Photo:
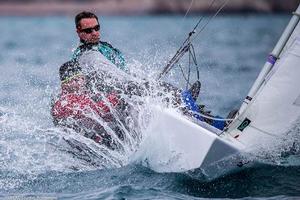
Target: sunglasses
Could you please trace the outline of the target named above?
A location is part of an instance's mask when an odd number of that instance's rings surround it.
[[[100,25],[97,25],[93,27],[80,30],[80,32],[85,32],[83,33],[89,34],[93,32],[93,30],[97,32],[98,31],[100,30]]]

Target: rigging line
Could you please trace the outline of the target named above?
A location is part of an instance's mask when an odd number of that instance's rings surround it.
[[[183,70],[181,65],[179,63],[179,67],[180,69],[182,74],[185,81],[188,82]],[[189,83],[191,85],[189,85],[191,88],[192,84]]]
[[[192,31],[193,33],[195,31],[201,22],[204,18],[204,16],[202,16],[197,23]],[[208,9],[209,11],[211,9],[216,0],[213,0],[210,5]]]
[[[189,32],[188,38],[184,41],[180,48],[182,48],[187,42],[188,41],[189,41],[191,37],[195,32],[196,34],[196,30],[204,18],[204,14],[198,21],[196,25],[194,26],[193,30]],[[214,4],[216,0],[213,0],[210,4],[208,8],[208,10],[212,10],[211,9]]]
[[[279,136],[275,134],[270,133],[257,127],[250,124],[249,127],[253,127],[252,128],[257,130],[266,135],[277,138],[284,138],[286,137]]]
[[[191,49],[190,47],[190,53],[192,57],[193,61],[194,64],[197,65],[197,61],[195,52],[193,44],[190,45]]]
[[[184,51],[184,47],[185,48],[187,44],[186,45],[187,41],[189,41],[191,37],[195,32],[195,31],[201,22],[204,18],[204,16],[202,16],[197,23],[193,29],[189,34],[188,37],[183,43],[177,51],[173,57],[168,63],[163,72],[159,75],[158,79],[159,79],[166,73],[164,72],[167,68],[171,67],[177,63],[178,61],[182,56],[179,55],[182,54],[183,54],[187,51]],[[209,8],[210,9],[211,9],[216,0],[213,0],[210,5]],[[191,6],[192,4],[194,2],[191,2]]]
[[[188,37],[183,43],[177,51],[173,57],[168,63],[167,65],[159,75],[157,79],[159,80],[161,79],[163,75],[167,74],[170,70],[179,60],[183,55],[183,54],[187,52],[189,47],[190,47],[191,43],[206,27],[219,13],[225,6],[228,2],[230,0],[224,0],[223,4],[220,7],[215,14],[211,17],[210,18],[207,23],[203,26],[202,27],[198,33],[194,38],[191,38],[194,33],[196,33],[195,31],[201,22],[203,20],[204,16],[202,16],[194,28],[193,31],[190,32]],[[216,0],[213,0],[209,7],[210,9]]]
[[[192,111],[188,111],[194,114],[196,114],[202,117],[213,120],[218,121],[232,121],[235,119],[233,118],[219,118],[213,117],[203,114],[199,112]]]
[[[189,51],[190,49],[190,54],[193,60],[193,62],[195,66],[197,74],[197,80],[200,81],[199,69],[198,65],[195,51],[194,46],[191,42],[190,48]]]
[[[191,67],[191,50],[190,46],[192,45],[189,39],[189,44],[190,44],[188,49],[189,53],[189,57],[188,70],[188,77],[186,86],[186,90],[188,90],[188,85],[190,82]]]
[[[186,82],[186,90],[188,90],[188,87],[192,85],[190,82],[191,68],[191,63],[193,62],[196,68],[197,74],[197,80],[199,81],[200,77],[199,79],[199,71],[196,58],[194,47],[192,43],[190,43],[189,53],[189,57],[188,72],[188,78],[184,77]],[[184,76],[183,70],[180,65],[180,68]]]
[[[181,23],[184,21],[191,9],[193,5],[194,1],[195,0],[191,0],[190,4],[184,16],[181,21]]]
[[[195,51],[194,46],[191,42],[190,44],[189,53],[189,59],[192,58],[192,60],[195,66],[197,74],[197,80],[200,80],[199,70],[197,60]],[[190,61],[189,63],[189,69],[190,67]]]
[[[189,12],[193,4],[194,0],[192,0],[187,11],[186,12],[183,18],[184,19],[185,19]]]
[[[194,47],[191,43],[191,48],[192,56],[196,70],[197,74],[197,80],[200,81],[199,69],[197,61],[195,52]]]
[[[189,51],[191,55],[195,65],[197,65],[197,63],[194,48],[191,42],[190,42],[184,46],[181,46],[180,48],[174,56],[168,63],[166,67],[164,69],[159,75],[158,80],[164,75],[168,73],[171,69],[180,59],[187,51]],[[190,52],[190,47],[192,47],[192,52]]]
[[[198,27],[204,18],[204,14],[198,21],[196,25],[195,25],[193,29],[189,34],[188,38],[185,40],[181,46],[181,47],[185,45],[187,42],[188,41],[189,41],[191,37],[195,32]],[[216,0],[213,0],[210,5],[208,9],[209,10],[211,9],[214,4]]]
[[[271,137],[282,139],[285,139],[285,137],[276,135],[277,134],[273,134],[264,130],[253,125],[249,124],[249,128],[250,127],[260,132],[265,135],[267,135]],[[241,122],[243,121],[238,118],[236,120],[237,121]],[[221,134],[220,135],[227,131],[228,130],[223,130]],[[231,121],[232,121],[235,119],[233,118]]]
[[[191,67],[191,56],[190,47],[189,49],[189,56],[188,71],[188,77],[186,85],[186,90],[188,90],[188,86],[190,82]]]
[[[202,16],[197,23],[191,32],[189,32],[188,36],[177,51],[173,57],[169,63],[172,63],[170,62],[174,59],[173,58],[175,58],[177,54],[182,53],[182,51],[190,42],[191,44],[190,38],[191,40],[191,36],[195,33],[195,31],[201,22],[204,18],[204,16]],[[216,0],[213,0],[210,5],[209,8],[210,10],[212,6]],[[185,43],[189,42],[188,43],[188,44]]]
[[[216,13],[212,16],[210,18],[206,23],[200,30],[191,40],[192,41],[194,41],[206,27],[221,11],[227,4],[229,1],[230,0],[224,0],[223,3],[219,8]]]
[[[162,78],[162,76],[168,73],[171,69],[179,60],[184,54],[184,53],[188,51],[189,45],[186,46],[182,47],[181,47],[174,56],[171,60],[172,61],[169,61],[167,65],[159,75],[158,78],[158,80]]]

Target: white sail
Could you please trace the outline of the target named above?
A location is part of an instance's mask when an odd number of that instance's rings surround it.
[[[297,9],[293,14],[293,16],[284,31],[274,48],[269,57],[267,61],[263,67],[259,75],[254,83],[251,88],[247,96],[244,100],[242,105],[239,111],[240,114],[244,112],[246,108],[256,94],[257,92],[264,82],[267,75],[273,67],[276,61],[280,56],[281,52],[282,54],[286,48],[284,47],[288,47],[287,43],[291,44],[288,41],[293,33],[300,19],[300,4]]]
[[[283,49],[283,51],[281,53],[280,57],[288,50],[295,41],[296,40],[300,37],[300,27],[299,23],[298,23],[290,37],[288,41],[287,42],[287,43]]]
[[[260,144],[264,141],[270,141],[270,138],[283,137],[286,132],[296,123],[300,116],[300,25],[298,24],[290,37],[273,68],[266,76],[263,84],[259,89],[253,99],[247,107],[244,113],[240,115],[229,131],[231,135],[241,142],[248,146]]]

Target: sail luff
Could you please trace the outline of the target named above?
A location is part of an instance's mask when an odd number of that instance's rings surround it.
[[[289,31],[284,31],[282,38],[279,40],[272,53],[277,54],[279,59],[272,65],[272,61],[270,58],[270,71],[266,71],[264,76],[260,85],[257,86],[257,91],[253,94],[253,98],[245,108],[231,124],[226,133],[240,142],[244,143],[249,148],[251,146],[271,144],[272,142],[286,140],[286,138],[293,139],[288,137],[288,133],[299,128],[300,112],[300,88],[299,90],[300,81],[299,77],[300,71],[299,65],[300,61],[300,30],[299,15],[300,7],[295,14],[298,20],[290,20],[292,21],[286,29],[293,29],[292,33]],[[292,27],[296,24],[295,28]],[[280,47],[284,44],[283,48]],[[287,38],[287,40],[282,40]]]
[[[259,75],[251,88],[247,96],[244,100],[239,110],[239,114],[242,114],[245,110],[247,106],[251,101],[263,83],[265,79],[265,78],[271,70],[280,54],[284,48],[295,28],[299,22],[300,16],[300,3],[298,7],[296,10],[293,14],[293,16],[290,21],[273,50],[270,55],[267,61],[261,71]]]

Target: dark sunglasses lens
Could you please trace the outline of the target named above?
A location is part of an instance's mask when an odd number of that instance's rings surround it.
[[[82,30],[83,32],[89,34],[90,32],[91,34],[93,29],[89,28],[88,29],[84,29]]]
[[[92,33],[94,31],[92,30],[99,31],[100,30],[100,26],[98,25],[92,28],[83,29],[82,32],[84,32],[88,34]]]
[[[100,26],[98,25],[94,27],[95,32],[96,31],[99,31],[100,30]]]

